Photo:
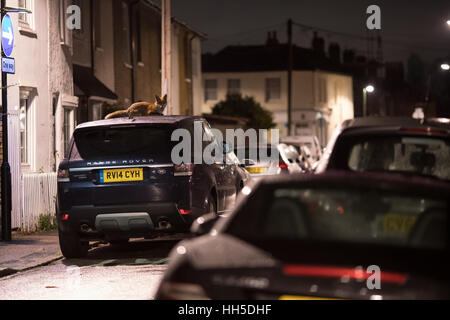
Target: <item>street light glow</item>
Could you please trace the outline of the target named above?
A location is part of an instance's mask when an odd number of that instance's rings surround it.
[[[444,64],[442,64],[441,67],[442,70],[446,71],[450,70],[450,65],[446,63]]]
[[[446,20],[448,21],[446,22],[449,27],[450,25],[450,20]]]
[[[373,93],[375,91],[375,87],[373,85],[369,85],[365,88],[368,93]]]

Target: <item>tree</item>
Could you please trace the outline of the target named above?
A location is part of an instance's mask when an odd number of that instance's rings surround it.
[[[249,119],[248,123],[248,127],[256,129],[270,129],[276,126],[273,120],[273,116],[271,112],[265,109],[252,97],[246,96],[244,97],[240,94],[227,95],[226,101],[221,101],[214,106],[212,111],[214,115],[218,115],[234,117],[240,117]]]

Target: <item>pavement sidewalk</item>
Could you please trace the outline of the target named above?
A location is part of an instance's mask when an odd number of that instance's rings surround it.
[[[62,255],[60,251],[57,231],[49,231],[51,232],[40,233],[29,235],[24,235],[17,233],[13,233],[11,242],[0,242],[0,278],[9,275],[43,265],[62,258]]]

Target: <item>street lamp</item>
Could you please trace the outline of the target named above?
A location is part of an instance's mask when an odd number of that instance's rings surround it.
[[[449,27],[450,25],[450,20],[447,20],[446,22]]]
[[[446,71],[450,70],[450,65],[446,63],[445,63],[441,65],[441,69],[445,71]]]
[[[370,94],[374,92],[375,91],[375,87],[372,85],[367,85],[363,90],[363,117],[367,116],[367,96],[368,92]]]

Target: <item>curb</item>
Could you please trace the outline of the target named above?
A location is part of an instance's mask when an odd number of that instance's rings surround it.
[[[58,254],[58,255],[53,256],[47,260],[41,263],[27,267],[23,269],[18,270],[16,269],[12,269],[4,267],[0,267],[0,279],[14,274],[22,272],[29,271],[36,268],[48,265],[63,258],[62,254]]]
[[[12,269],[8,268],[0,267],[0,278],[1,278],[17,273],[17,270]]]

